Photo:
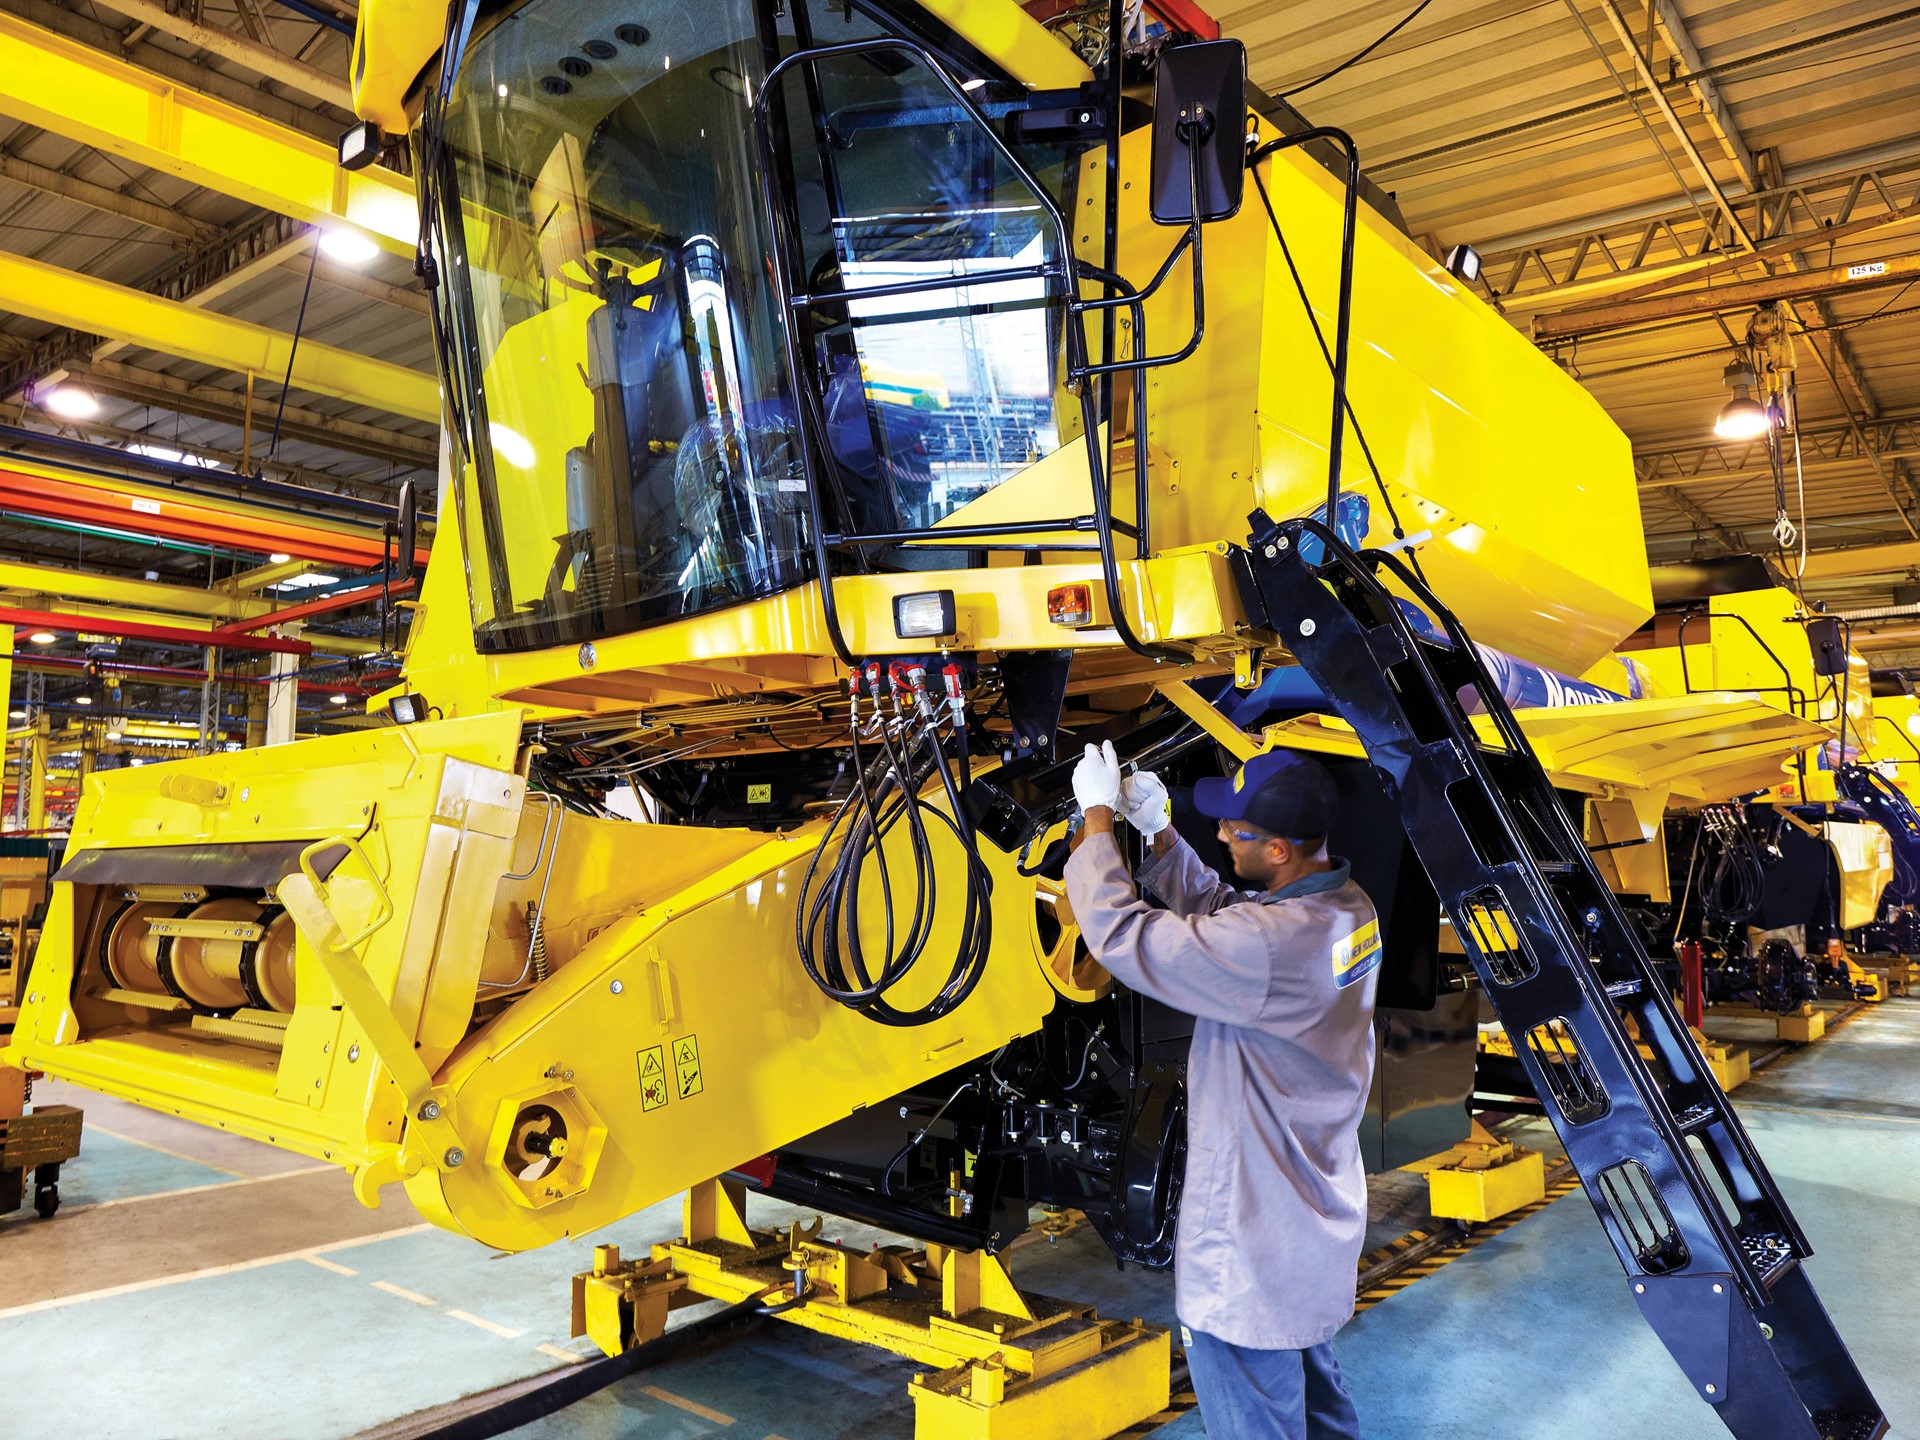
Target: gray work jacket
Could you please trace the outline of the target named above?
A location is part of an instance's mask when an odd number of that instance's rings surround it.
[[[1197,1018],[1188,1065],[1188,1157],[1176,1248],[1176,1307],[1182,1323],[1240,1347],[1302,1350],[1326,1341],[1351,1317],[1367,1212],[1367,1192],[1358,1134],[1374,1061],[1373,1009],[1381,951],[1376,911],[1343,862],[1265,894],[1246,893],[1221,882],[1183,839],[1141,867],[1137,881],[1172,907],[1157,910],[1139,899],[1112,838],[1094,834],[1070,857],[1065,874],[1070,903],[1093,957],[1133,990]]]

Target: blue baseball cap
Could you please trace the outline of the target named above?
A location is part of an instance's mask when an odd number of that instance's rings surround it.
[[[1331,777],[1319,763],[1294,751],[1274,750],[1250,758],[1232,778],[1207,778],[1197,781],[1193,794],[1194,807],[1202,814],[1215,819],[1244,821],[1271,834],[1291,839],[1310,839],[1326,835],[1339,811],[1339,796]]]

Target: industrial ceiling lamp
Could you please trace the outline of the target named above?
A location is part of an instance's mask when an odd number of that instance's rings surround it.
[[[1751,440],[1769,433],[1773,424],[1768,409],[1752,397],[1751,392],[1758,382],[1754,371],[1745,362],[1736,362],[1726,367],[1723,380],[1735,394],[1720,411],[1714,426],[1714,432],[1719,438],[1731,440]]]
[[[43,408],[61,417],[74,420],[85,420],[95,418],[100,412],[101,406],[96,398],[86,390],[70,385],[59,385],[40,398],[40,403]]]
[[[341,227],[332,227],[321,230],[318,242],[321,252],[337,262],[353,265],[367,264],[380,254],[379,246],[365,234],[357,230]]]

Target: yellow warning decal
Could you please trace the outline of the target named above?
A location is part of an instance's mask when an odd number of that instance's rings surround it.
[[[1333,975],[1338,987],[1343,988],[1360,980],[1377,968],[1382,956],[1378,922],[1375,918],[1333,944],[1331,954]]]
[[[636,1052],[639,1068],[643,1111],[650,1111],[666,1106],[670,1097],[670,1086],[665,1067],[663,1046],[652,1046]]]
[[[683,1099],[700,1093],[703,1088],[700,1060],[696,1035],[690,1034],[673,1042],[673,1056],[677,1086],[677,1094]]]

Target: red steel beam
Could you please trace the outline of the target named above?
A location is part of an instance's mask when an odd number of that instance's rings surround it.
[[[383,540],[378,530],[347,534],[254,508],[240,514],[204,497],[167,495],[159,499],[117,491],[108,487],[0,467],[0,508],[35,516],[109,526],[147,536],[201,542],[252,553],[284,553],[302,559],[351,568],[376,568],[383,560]],[[421,550],[415,562],[424,565],[428,552]]]
[[[203,648],[212,647],[307,655],[314,653],[310,643],[218,630],[205,630],[0,606],[0,623],[70,634],[102,634]]]
[[[414,580],[405,580],[383,587],[377,584],[344,591],[336,591],[314,600],[225,625],[211,632],[217,636],[241,636],[279,624],[300,621],[375,600],[384,595],[396,597],[411,593],[415,587]]]

